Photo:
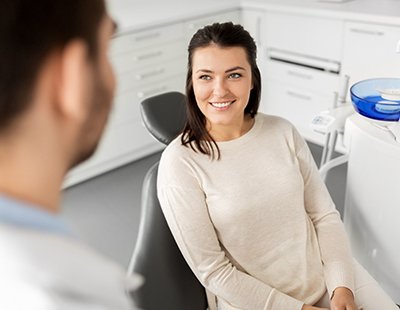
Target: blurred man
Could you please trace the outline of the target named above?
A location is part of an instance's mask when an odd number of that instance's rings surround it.
[[[130,301],[124,292],[127,284],[124,271],[78,242],[59,218],[60,190],[65,175],[69,169],[89,157],[95,150],[106,122],[111,106],[115,84],[113,72],[107,56],[107,50],[115,28],[113,21],[107,15],[104,0],[0,0],[0,309],[58,309],[131,309]]]

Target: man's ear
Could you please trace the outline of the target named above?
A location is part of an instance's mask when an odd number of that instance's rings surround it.
[[[82,120],[87,112],[85,106],[89,93],[88,85],[91,83],[89,74],[88,53],[87,45],[81,40],[74,40],[67,44],[62,51],[60,56],[59,69],[58,102],[58,108],[64,117],[78,121]]]

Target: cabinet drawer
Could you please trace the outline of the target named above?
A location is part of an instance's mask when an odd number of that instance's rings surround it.
[[[271,60],[266,62],[265,67],[265,74],[268,79],[273,79],[281,82],[317,93],[331,95],[334,91],[338,90],[339,76],[336,74],[289,64]]]
[[[172,42],[131,51],[112,56],[112,63],[114,67],[117,74],[123,74],[136,69],[143,67],[160,63],[164,63],[169,61],[169,60],[178,58],[186,60],[186,48],[183,39],[179,41],[172,41]]]
[[[400,38],[400,26],[387,26],[375,24],[370,24],[351,22],[345,22],[343,61],[343,67],[342,72],[350,76],[350,85],[360,80],[378,77],[400,77],[400,54],[396,53],[396,45]]]
[[[168,80],[170,76],[181,74],[183,78],[185,75],[185,68],[186,62],[182,59],[177,59],[179,60],[170,61],[159,64],[152,66],[145,67],[137,70],[133,70],[129,72],[122,74],[118,75],[118,79],[117,90],[118,94],[126,92],[133,89],[141,88],[142,86],[146,87],[148,85],[154,84],[159,81],[164,80]]]
[[[166,78],[164,80],[140,87],[132,89],[124,93],[118,95],[115,99],[111,122],[114,124],[119,124],[141,119],[139,106],[141,101],[146,98],[168,91],[178,91],[183,93],[185,84],[184,83],[185,77],[183,73],[182,74]]]
[[[300,54],[306,55],[339,61],[341,57],[342,36],[343,30],[342,22],[338,20],[324,18],[320,17],[312,16],[289,14],[285,14],[274,12],[267,12],[265,26],[265,41],[267,46]]]
[[[111,41],[111,45],[110,50],[111,55],[116,55],[127,52],[132,50],[150,46],[155,45],[160,45],[160,43],[179,40],[184,38],[184,32],[183,23],[179,23],[177,24],[160,27],[153,28],[140,31],[131,32],[123,33],[116,37]]]
[[[174,77],[169,77],[157,83],[146,85],[142,87],[136,91],[136,100],[141,101],[144,99],[164,92],[171,91],[175,91],[184,92],[185,82],[185,73],[184,73]]]
[[[274,81],[267,80],[264,86],[264,93],[261,111],[266,113],[280,116],[285,118],[292,122],[303,136],[308,140],[315,143],[323,144],[324,140],[324,136],[315,132],[310,129],[310,124],[313,117],[323,110],[324,110],[330,107],[333,100],[333,96],[325,96],[314,93],[310,91],[290,86]]]

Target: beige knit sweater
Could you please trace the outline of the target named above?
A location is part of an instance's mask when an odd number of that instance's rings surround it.
[[[207,156],[181,145],[179,137],[166,148],[160,162],[158,180],[158,195],[166,219],[178,245],[189,265],[206,289],[216,295],[220,309],[261,309],[290,310],[300,309],[304,303],[312,304],[318,301],[327,290],[330,294],[337,286],[344,286],[353,290],[352,260],[342,223],[328,192],[320,178],[315,164],[306,143],[290,123],[278,117],[258,114],[251,130],[240,138],[218,143],[221,153],[221,160],[212,160]]]

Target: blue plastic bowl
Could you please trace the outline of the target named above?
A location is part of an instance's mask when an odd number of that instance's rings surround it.
[[[384,90],[396,90],[400,89],[400,78],[379,78],[375,79],[369,79],[361,81],[353,85],[350,89],[351,98],[354,108],[359,114],[372,119],[384,121],[399,121],[400,117],[400,99],[396,98],[392,98],[388,100],[387,95],[385,96]],[[383,93],[385,98],[381,97]]]

